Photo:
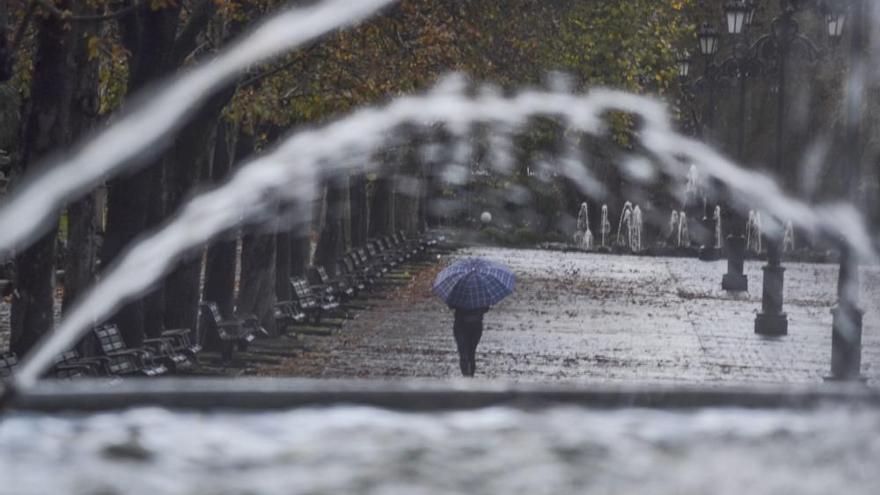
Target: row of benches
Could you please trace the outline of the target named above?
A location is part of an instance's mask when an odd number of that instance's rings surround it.
[[[98,347],[98,356],[81,356],[75,348],[56,356],[53,367],[44,375],[48,377],[66,378],[116,376],[156,376],[171,372],[177,372],[192,368],[196,364],[201,345],[192,341],[190,329],[176,329],[164,331],[160,337],[145,339],[142,347],[132,348],[126,345],[117,326],[113,324],[104,324],[93,329],[93,334]],[[8,376],[18,367],[18,359],[14,353],[0,354],[0,378]]]
[[[409,239],[400,233],[371,240],[363,247],[348,252],[337,262],[336,275],[331,277],[322,266],[310,267],[308,277],[290,278],[292,300],[278,302],[275,306],[274,316],[279,329],[284,332],[292,326],[311,322],[319,323],[325,315],[348,310],[351,301],[383,283],[383,279],[398,265],[423,255],[431,247],[437,244],[437,240]],[[141,347],[127,347],[116,324],[103,324],[93,329],[99,356],[81,356],[75,348],[57,356],[55,364],[46,376],[60,378],[139,375],[155,376],[191,369],[197,362],[204,341],[195,341],[189,329],[165,330],[159,337],[145,339]],[[203,338],[209,335],[220,344],[221,361],[225,364],[229,363],[235,350],[244,351],[250,343],[260,335],[268,335],[256,316],[236,314],[231,317],[224,317],[215,302],[205,301],[201,306],[203,318]],[[0,354],[0,378],[7,376],[17,367],[18,361],[14,354]]]
[[[319,324],[324,316],[333,314],[346,316],[351,302],[360,295],[384,283],[383,279],[394,269],[405,262],[423,256],[429,248],[437,245],[438,239],[409,239],[401,231],[395,234],[367,241],[366,246],[346,252],[341,259],[337,260],[335,276],[330,276],[324,266],[314,266],[309,269],[308,277],[291,277],[289,281],[292,295],[290,300],[276,302],[274,309],[275,323],[281,332],[286,332],[293,326],[312,323]],[[208,331],[217,335],[222,342],[221,359],[223,363],[230,363],[234,350],[244,350],[258,332],[259,324],[253,316],[224,318],[214,302],[206,302]],[[247,318],[254,320],[253,324],[246,324]]]
[[[424,254],[429,247],[436,245],[437,240],[419,239],[407,239],[401,233],[367,241],[367,246],[346,252],[336,265],[336,275],[331,277],[323,266],[314,266],[309,269],[308,277],[291,278],[292,300],[276,303],[276,314],[282,326],[312,321],[319,324],[323,315],[342,309],[361,294],[383,284],[383,280],[393,270],[400,265]]]

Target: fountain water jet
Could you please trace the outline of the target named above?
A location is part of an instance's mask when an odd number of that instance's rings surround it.
[[[607,235],[611,233],[611,226],[608,213],[608,208],[606,204],[603,204],[601,211],[601,247],[607,248]]]
[[[632,219],[632,227],[630,235],[631,238],[630,243],[633,252],[640,252],[642,249],[641,237],[643,228],[643,215],[641,209],[637,204],[633,210]]]
[[[584,201],[581,205],[578,215],[577,224],[577,229],[574,235],[575,243],[577,246],[586,249],[592,249],[593,245],[593,236],[589,226],[589,211],[587,203]]]
[[[760,212],[753,210],[749,210],[748,219],[746,229],[746,244],[747,248],[757,254],[762,253],[762,229]]]
[[[688,170],[687,176],[687,180],[685,188],[685,196],[684,205],[689,206],[699,203],[699,172],[695,164],[691,164]]]
[[[678,221],[679,220],[677,228],[676,247],[689,247],[691,242],[690,243],[690,238],[688,226],[687,214],[683,211],[679,213]]]
[[[593,249],[594,245],[594,238],[591,231],[588,226],[587,229],[583,234],[582,243],[582,247],[588,250]]]
[[[677,211],[673,210],[670,215],[670,219],[667,225],[667,233],[666,237],[669,244],[677,248],[690,246],[690,237],[687,222],[687,214],[683,211]]]
[[[616,245],[623,247],[632,247],[631,241],[632,241],[631,235],[632,227],[632,216],[633,208],[631,202],[627,201],[624,205],[618,225],[618,231],[616,237]],[[623,237],[623,228],[626,224],[626,235]]]
[[[783,252],[789,253],[794,251],[796,249],[794,227],[792,222],[788,221],[785,225],[784,233],[783,238]]]
[[[678,211],[674,210],[670,213],[670,218],[667,225],[667,231],[666,238],[668,243],[672,245],[676,245],[677,241],[677,234],[679,223],[679,215]]]

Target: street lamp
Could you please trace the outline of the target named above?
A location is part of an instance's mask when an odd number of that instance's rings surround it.
[[[747,0],[728,0],[724,6],[724,10],[727,20],[728,32],[734,35],[738,35],[742,33],[743,29],[748,23],[752,10]]]
[[[845,14],[841,13],[830,13],[826,15],[826,21],[828,29],[829,36],[833,39],[839,39],[842,34],[845,22]]]
[[[678,71],[678,75],[681,80],[685,80],[688,76],[690,71],[691,61],[690,53],[686,50],[678,54],[676,61]]]
[[[709,23],[704,23],[701,27],[698,34],[701,54],[707,57],[712,57],[717,53],[719,46],[719,35],[717,30]]]
[[[709,142],[714,141],[716,94],[716,88],[719,74],[717,66],[712,63],[712,59],[719,49],[720,36],[718,31],[711,23],[705,22],[701,26],[698,32],[698,41],[700,52],[704,59],[704,72],[701,78],[694,82],[694,86],[705,91],[706,96],[702,122],[699,128],[699,135]],[[712,243],[706,242],[700,252],[700,259],[713,259],[715,250],[710,247]],[[705,200],[702,206],[702,222],[706,232],[711,232],[712,228],[708,227],[709,219]],[[692,210],[688,212],[690,219],[700,219],[701,215],[696,210]],[[699,201],[691,207],[699,208]]]
[[[839,40],[842,35],[846,19],[845,9],[834,3],[827,3],[824,5],[825,13],[825,18],[828,34],[832,40]]]

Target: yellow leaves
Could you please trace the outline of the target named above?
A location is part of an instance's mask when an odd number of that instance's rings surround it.
[[[162,10],[177,5],[177,0],[149,0],[149,8],[154,11]]]
[[[243,20],[242,17],[243,13],[241,3],[234,0],[212,0],[218,13],[222,18],[229,19]]]
[[[91,61],[94,60],[98,57],[100,49],[101,43],[101,38],[97,36],[92,35],[87,37],[86,44],[87,59]]]
[[[422,90],[449,70],[458,70],[505,87],[527,85],[538,81],[549,70],[563,70],[573,73],[580,82],[623,87],[636,91],[662,91],[675,79],[673,49],[689,27],[682,12],[694,0],[651,0],[551,2],[445,2],[438,0],[401,0],[393,8],[350,29],[338,31],[308,50],[290,56],[298,63],[238,94],[232,119],[244,122],[306,122],[320,120],[355,106],[375,103],[396,95]],[[213,0],[222,11],[233,12],[242,0]]]
[[[376,103],[392,96],[420,90],[428,86],[441,74],[453,69],[471,69],[460,65],[463,59],[459,44],[462,37],[472,37],[472,26],[451,18],[446,8],[433,0],[403,0],[385,15],[366,21],[350,29],[337,32],[314,47],[298,55],[301,62],[255,85],[253,91],[238,91],[233,105],[237,110],[229,113],[232,119],[241,122],[261,122],[272,121],[303,122],[320,120],[358,105]]]

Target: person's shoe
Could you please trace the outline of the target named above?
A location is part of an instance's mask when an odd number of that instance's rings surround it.
[[[460,368],[462,376],[468,376],[469,367],[469,363],[463,358],[461,358],[460,361]]]

